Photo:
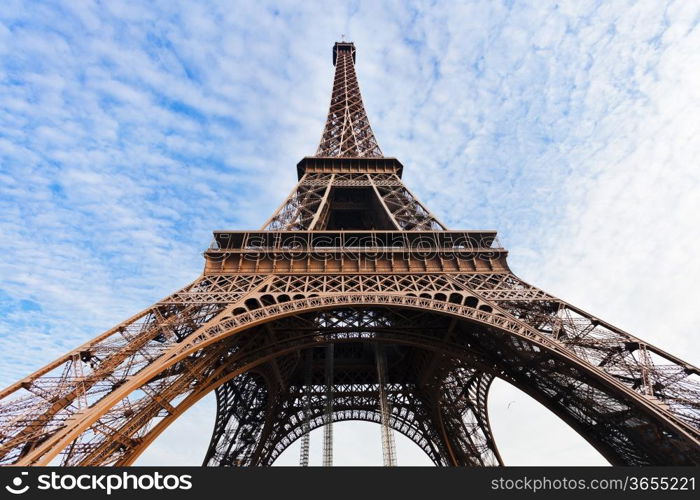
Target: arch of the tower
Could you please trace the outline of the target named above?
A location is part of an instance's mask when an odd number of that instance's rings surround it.
[[[272,465],[283,452],[296,441],[304,436],[305,432],[310,432],[327,424],[329,419],[333,423],[348,421],[359,421],[382,424],[380,410],[333,410],[328,420],[325,415],[316,416],[308,421],[308,426],[299,425],[276,444],[274,450],[261,465]],[[420,429],[410,421],[393,417],[388,421],[391,429],[402,434],[413,442],[437,465],[446,465],[443,458],[436,451],[437,446],[435,442],[431,442],[429,437],[421,434]]]
[[[455,434],[461,433],[460,439],[447,439],[439,433],[439,426],[431,426],[435,413],[431,413],[429,402],[421,399],[417,394],[404,392],[390,399],[391,415],[388,423],[390,427],[415,443],[438,466],[454,465],[455,458],[468,461],[469,465],[487,466],[504,465],[495,444],[488,421],[488,413],[486,405],[489,387],[494,377],[476,370],[463,368],[453,374],[459,379],[462,395],[469,402],[460,407],[453,413],[443,411],[441,415]],[[293,442],[302,437],[305,433],[327,424],[328,420],[319,410],[312,413],[307,425],[298,424],[286,432],[281,439],[276,440],[263,465],[271,465]],[[368,404],[369,409],[359,410],[353,404],[351,409],[344,408],[333,411],[330,421],[335,422],[356,420],[382,424],[382,418],[378,398]],[[457,457],[453,456],[455,452],[448,446],[458,446]],[[404,399],[404,405],[397,401],[402,396],[411,400]],[[374,390],[370,393],[375,396],[378,392]]]
[[[210,449],[204,461],[204,465],[213,466],[254,465],[271,465],[291,445],[305,434],[330,423],[349,421],[361,421],[382,424],[382,419],[377,398],[368,397],[353,398],[346,395],[333,398],[333,410],[327,414],[325,406],[311,405],[295,423],[286,422],[273,438],[269,438],[263,443],[253,442],[253,447],[260,446],[260,453],[253,462],[251,455],[247,457],[240,452],[245,450],[237,447],[235,440],[226,440],[227,436],[234,435],[242,422],[234,419],[237,415],[225,420],[228,425],[222,427],[219,433],[215,431]],[[425,452],[436,465],[449,465],[441,452],[439,440],[431,432],[427,432],[420,420],[413,418],[426,415],[416,415],[408,412],[392,404],[392,414],[388,423],[391,429],[404,435]],[[217,390],[218,414],[225,419],[232,412],[230,407],[221,403],[221,395],[231,391],[230,387],[238,385],[238,376],[232,383],[226,384]],[[359,398],[363,401],[352,401]]]
[[[226,383],[217,389],[217,416],[211,443],[203,465],[270,465],[293,442],[312,430],[332,422],[354,420],[382,423],[378,382],[373,365],[373,343],[358,341],[334,344],[334,380],[330,394],[321,374],[312,366],[310,353],[316,349],[316,360],[325,365],[324,348],[307,348],[300,356],[308,361],[281,383],[276,380],[281,374],[272,361]],[[502,465],[489,426],[486,406],[487,394],[493,376],[467,366],[456,358],[441,361],[440,366],[435,365],[436,353],[401,345],[384,345],[383,350],[388,350],[386,396],[390,414],[387,425],[411,440],[423,450],[436,465]],[[425,374],[433,371],[433,376],[421,377],[406,373],[406,367],[417,361],[423,364]],[[266,414],[275,416],[268,422],[262,417]],[[450,431],[443,435],[446,426]],[[265,401],[263,406],[255,403]]]
[[[458,407],[465,389],[449,370],[468,370],[504,379],[539,401],[585,438],[613,464],[688,464],[700,461],[697,443],[682,426],[666,418],[654,405],[599,370],[583,362],[559,344],[527,329],[522,323],[491,311],[467,297],[345,294],[311,297],[261,296],[234,309],[214,324],[171,346],[135,376],[105,391],[105,397],[76,416],[72,427],[58,430],[53,437],[27,451],[17,463],[47,463],[61,452],[63,464],[130,464],[174,420],[209,392],[245,374],[259,372],[267,391],[280,393],[285,379],[300,363],[302,351],[327,345],[351,343],[393,345],[412,357],[412,366],[421,366],[422,384],[434,390],[426,398],[438,399],[433,408],[464,411]],[[263,443],[269,451],[257,454],[259,463],[269,463],[298,432],[299,418],[283,433],[263,441],[259,435],[271,421],[266,398],[253,399],[261,410],[244,441],[249,448]],[[442,427],[442,436],[461,436],[462,430],[448,429],[457,419],[446,419],[447,412],[437,412],[429,426]],[[472,463],[455,455],[472,452],[468,436],[459,443],[448,443],[453,464]],[[488,423],[476,421],[462,427],[477,426],[488,435]],[[240,442],[228,440],[234,450]]]

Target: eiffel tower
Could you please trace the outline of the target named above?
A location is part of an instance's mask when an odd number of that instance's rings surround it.
[[[300,464],[308,464],[309,432],[324,427],[323,464],[333,464],[333,422],[359,420],[381,423],[384,464],[394,465],[393,433],[399,432],[415,442],[437,466],[503,465],[490,427],[486,401],[491,382],[497,377],[524,391],[566,422],[614,465],[700,464],[700,390],[699,369],[514,276],[494,231],[450,230],[401,182],[403,164],[381,152],[365,112],[355,71],[354,43],[340,42],[333,46],[335,73],[329,113],[316,154],[297,163],[298,185],[259,231],[216,231],[201,276],[185,287],[0,392],[0,464],[129,465],[178,417],[209,392],[216,392],[217,410],[215,424],[204,464],[222,466],[269,465],[292,443],[301,438]]]

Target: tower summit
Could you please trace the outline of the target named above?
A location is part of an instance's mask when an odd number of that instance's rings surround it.
[[[333,63],[335,67],[335,75],[328,115],[316,156],[321,157],[359,157],[374,158],[383,156],[372,130],[363,103],[355,70],[356,50],[353,43],[347,42],[336,42],[333,48]]]
[[[354,66],[356,52],[353,43],[339,42],[333,48],[335,75],[329,112],[316,155],[305,158],[296,166],[300,181],[259,231],[214,231],[215,243],[205,253],[204,273],[188,285],[0,392],[0,464],[46,465],[58,457],[63,465],[131,465],[159,434],[206,394],[216,391],[217,415],[204,464],[221,466],[270,465],[293,442],[302,438],[301,464],[308,464],[308,432],[325,426],[323,464],[333,463],[333,422],[359,419],[381,424],[384,465],[396,464],[392,432],[400,432],[416,443],[437,466],[503,465],[490,426],[486,402],[491,383],[497,376],[528,394],[566,422],[614,465],[688,465],[700,463],[700,369],[520,279],[507,267],[507,251],[498,245],[495,230],[449,230],[401,182],[402,164],[382,155],[364,110]]]
[[[355,70],[356,52],[354,44],[350,42],[336,42],[333,48],[333,61],[335,72],[328,115],[316,153],[313,157],[306,157],[298,163],[297,168],[299,179],[306,173],[382,173],[395,174],[401,177],[403,168],[402,164],[395,158],[384,157],[372,130],[363,102]]]

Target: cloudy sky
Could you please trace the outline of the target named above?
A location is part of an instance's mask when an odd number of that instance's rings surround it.
[[[517,275],[691,362],[700,363],[696,316],[700,270],[697,216],[700,211],[700,3],[681,0],[588,1],[332,2],[21,1],[4,0],[0,15],[0,381],[3,387],[194,279],[202,271],[202,256],[214,229],[258,228],[294,185],[296,161],[315,151],[327,109],[332,79],[331,46],[342,34],[358,46],[357,69],[369,117],[383,151],[405,163],[405,181],[450,228],[497,229]],[[496,438],[508,464],[593,464],[605,462],[590,446],[541,407],[505,384],[496,384],[489,402]],[[140,459],[140,464],[200,464],[213,421],[213,400],[208,397],[170,428]],[[381,463],[378,426],[371,424],[336,425],[336,463]],[[400,464],[428,463],[413,444],[398,438]],[[295,464],[297,447],[280,457],[280,463]],[[321,460],[317,436],[312,437],[312,462]]]

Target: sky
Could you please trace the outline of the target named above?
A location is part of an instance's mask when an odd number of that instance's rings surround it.
[[[213,229],[258,229],[296,183],[296,161],[315,152],[329,103],[333,70],[330,49],[343,36],[357,45],[357,72],[369,118],[383,153],[403,161],[405,182],[451,229],[496,229],[516,275],[696,365],[700,362],[696,317],[700,275],[698,215],[700,211],[700,28],[700,3],[681,0],[589,1],[318,2],[164,1],[77,2],[4,0],[0,15],[0,367],[0,386],[9,384],[197,278]],[[495,383],[489,401],[495,436],[506,464],[514,465],[585,465],[606,463],[595,450],[544,408],[507,384]],[[139,464],[200,464],[213,426],[214,401],[208,396],[168,429],[140,458]],[[336,425],[336,464],[382,463],[377,424],[350,423]],[[428,459],[411,443],[397,437],[398,464],[428,464]],[[298,447],[292,447],[277,461],[284,465],[298,462]],[[312,463],[320,462],[319,432],[312,434]]]

